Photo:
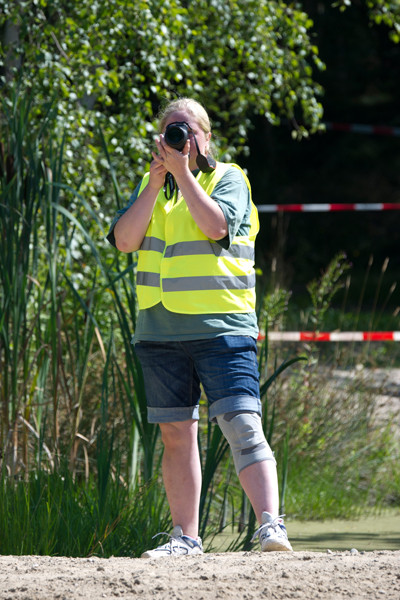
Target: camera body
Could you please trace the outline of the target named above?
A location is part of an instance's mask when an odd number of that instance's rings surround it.
[[[166,143],[171,147],[180,151],[183,149],[189,137],[189,133],[192,131],[188,123],[184,122],[173,122],[167,126],[165,131],[164,138]]]
[[[204,156],[200,151],[195,134],[190,126],[187,122],[174,122],[167,125],[164,135],[164,139],[167,145],[179,151],[182,151],[188,139],[190,134],[193,134],[193,138],[195,143],[197,152],[196,161],[197,166],[202,172],[207,173],[213,172],[216,167],[216,160],[211,156]]]

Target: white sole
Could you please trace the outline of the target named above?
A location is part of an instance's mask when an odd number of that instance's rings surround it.
[[[262,550],[263,552],[276,551],[285,551],[289,552],[293,551],[293,550],[289,542],[288,541],[288,546],[283,543],[283,542],[276,541],[272,541],[265,544],[263,548],[262,546]]]

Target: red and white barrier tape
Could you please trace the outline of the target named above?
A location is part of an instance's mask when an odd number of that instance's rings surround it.
[[[393,136],[400,136],[400,127],[380,126],[376,126],[361,124],[352,124],[336,122],[324,122],[325,125],[328,130],[346,132],[350,132],[366,134],[380,135]]]
[[[258,212],[329,212],[352,211],[375,211],[396,210],[400,210],[400,202],[398,203],[341,203],[327,204],[323,203],[317,204],[279,204],[257,205]]]
[[[315,342],[354,342],[377,341],[400,341],[400,331],[366,332],[313,332],[309,331],[297,332],[276,332],[272,331],[268,333],[268,341],[279,341],[298,342],[302,341]],[[265,339],[265,334],[259,333],[259,340]]]

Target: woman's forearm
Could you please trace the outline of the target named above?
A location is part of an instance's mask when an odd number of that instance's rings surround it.
[[[163,184],[165,177],[167,171],[160,157],[153,152],[153,159],[150,166],[150,173],[147,185],[127,211],[123,214],[117,222],[114,228],[114,236],[117,249],[126,253],[137,251],[140,247],[144,238],[152,216],[159,192]]]
[[[119,218],[114,228],[115,243],[118,250],[127,253],[137,251],[141,245],[151,219],[152,214],[156,201],[159,190],[153,188],[148,185],[146,187],[129,209]]]

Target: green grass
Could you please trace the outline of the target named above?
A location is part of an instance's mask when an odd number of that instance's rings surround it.
[[[163,531],[170,528],[170,520],[164,496],[156,482],[137,489],[132,493],[116,478],[108,482],[105,490],[100,490],[98,482],[91,478],[88,482],[74,480],[66,467],[53,474],[41,471],[32,473],[28,481],[11,481],[6,477],[2,477],[0,492],[0,519],[2,523],[0,541],[0,554],[24,555],[28,554],[70,556],[95,556],[109,557],[113,555],[136,557],[153,544],[152,537],[155,531]]]

